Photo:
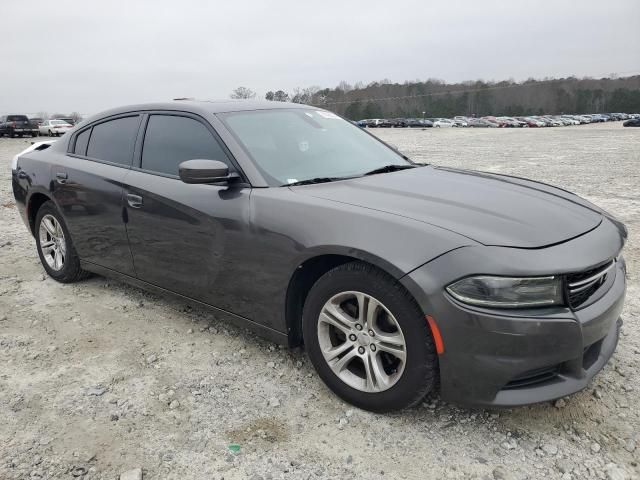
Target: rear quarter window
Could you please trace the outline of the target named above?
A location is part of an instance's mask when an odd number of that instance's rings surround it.
[[[86,156],[99,160],[101,160],[125,166],[130,166],[132,162],[135,143],[138,132],[140,121],[140,115],[135,116],[119,118],[94,125],[89,139]]]
[[[74,149],[74,153],[77,155],[82,155],[82,156],[86,155],[89,138],[91,134],[91,130],[90,128],[79,133],[76,137]]]

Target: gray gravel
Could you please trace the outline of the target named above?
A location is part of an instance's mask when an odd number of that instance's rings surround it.
[[[176,479],[389,479],[462,478],[495,479],[620,479],[639,478],[640,432],[637,365],[640,358],[640,279],[640,129],[624,129],[618,123],[564,128],[496,130],[378,130],[378,134],[414,158],[431,163],[514,174],[552,183],[579,193],[620,217],[630,228],[630,240],[625,252],[629,267],[629,287],[621,342],[613,360],[585,391],[558,402],[498,412],[462,409],[443,403],[434,395],[417,408],[390,415],[377,415],[355,409],[337,399],[320,383],[303,352],[292,352],[220,322],[210,312],[159,297],[99,276],[75,285],[61,285],[45,277],[32,240],[18,216],[9,185],[10,157],[29,145],[27,140],[0,138],[0,288],[0,479],[72,478],[93,479],[139,478],[139,467],[147,478]]]

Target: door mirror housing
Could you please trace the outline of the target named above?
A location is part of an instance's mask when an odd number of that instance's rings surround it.
[[[240,177],[235,173],[230,173],[228,165],[220,161],[203,159],[194,159],[181,162],[179,165],[179,177],[184,183],[191,184],[222,184],[230,183]]]

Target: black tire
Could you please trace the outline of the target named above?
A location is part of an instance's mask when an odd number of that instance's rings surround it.
[[[90,276],[90,273],[81,269],[79,259],[72,242],[71,237],[65,222],[55,205],[52,201],[47,201],[41,205],[36,215],[35,226],[35,234],[37,250],[42,264],[48,275],[55,280],[62,283],[70,283],[82,280]],[[45,259],[41,248],[39,230],[43,217],[48,214],[53,216],[60,225],[63,231],[66,248],[66,254],[62,268],[56,271],[50,267]]]
[[[434,341],[424,315],[416,302],[406,289],[386,273],[368,264],[360,262],[351,262],[334,268],[321,277],[313,286],[306,299],[303,311],[303,338],[308,355],[320,377],[331,390],[344,400],[362,409],[382,413],[401,409],[413,406],[420,402],[437,384],[439,367]],[[372,393],[362,391],[350,386],[336,375],[326,361],[322,353],[318,336],[318,324],[321,311],[326,302],[336,294],[348,291],[358,291],[373,297],[384,305],[394,316],[403,333],[406,346],[406,361],[403,373],[394,385],[386,390]]]

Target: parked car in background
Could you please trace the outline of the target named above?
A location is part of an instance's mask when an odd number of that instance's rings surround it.
[[[456,126],[453,120],[448,119],[444,118],[437,118],[433,123],[433,127],[438,128],[449,128],[454,127]]]
[[[517,119],[518,120],[523,122],[527,124],[527,126],[533,128],[537,128],[546,126],[546,124],[532,117],[516,117]]]
[[[514,118],[508,117],[497,117],[496,119],[496,123],[498,123],[499,127],[506,128],[519,128],[526,124]]]
[[[468,121],[468,126],[474,128],[495,128],[499,126],[495,123],[485,119],[479,118],[470,118]]]
[[[52,120],[61,120],[72,126],[75,126],[77,122],[76,121],[74,118],[70,117],[54,117],[56,118],[52,118]]]
[[[403,128],[407,127],[407,119],[403,118],[397,118],[389,120],[390,126],[394,128]]]
[[[39,135],[60,136],[73,128],[73,126],[66,122],[62,120],[56,119],[48,120],[42,123],[39,127]]]
[[[407,127],[412,128],[428,128],[433,127],[433,123],[430,121],[426,119],[420,119],[415,118],[411,119],[407,119]]]
[[[637,117],[624,121],[623,126],[626,127],[640,127],[640,117]]]
[[[44,119],[40,117],[33,117],[29,118],[29,120],[33,125],[38,126],[44,122]]]
[[[38,135],[38,131],[37,127],[34,127],[32,123],[26,115],[8,115],[0,117],[0,137],[7,135],[11,137],[30,136],[35,137]]]
[[[522,116],[515,117],[505,116],[484,116],[480,118],[459,115],[452,118],[424,118],[364,119],[357,122],[358,126],[365,127],[397,127],[424,128],[433,126],[437,128],[462,127],[487,128],[555,127],[566,126],[574,126],[585,124],[609,121],[617,121],[631,119],[640,114],[624,113],[596,114],[553,114]]]

